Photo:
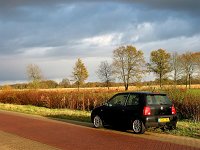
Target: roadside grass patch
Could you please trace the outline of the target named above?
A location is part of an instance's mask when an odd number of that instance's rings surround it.
[[[38,115],[46,117],[58,118],[63,119],[75,120],[77,121],[90,122],[90,112],[88,111],[73,110],[67,109],[51,109],[43,107],[39,107],[28,105],[20,105],[8,104],[4,104],[0,103],[0,109],[5,110],[17,112],[20,112],[28,114]]]
[[[178,121],[177,124],[177,128],[174,130],[166,130],[164,131],[158,128],[156,129],[151,128],[147,129],[147,131],[159,133],[169,134],[182,136],[186,136],[200,139],[200,122],[194,122],[187,120],[181,120],[183,121]]]

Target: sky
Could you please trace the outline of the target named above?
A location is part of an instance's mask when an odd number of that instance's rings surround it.
[[[149,60],[150,51],[161,48],[165,49],[169,52],[175,52],[183,53],[187,51],[200,51],[200,0],[106,0],[47,0],[43,1],[39,0],[0,0],[0,84],[6,84],[24,82],[28,82],[26,71],[27,64],[35,64],[39,66],[45,78],[60,81],[64,78],[70,79],[74,65],[78,58],[82,59],[89,72],[89,77],[87,81],[98,81],[96,71],[101,61],[105,61],[112,62],[112,51],[122,45],[134,45],[138,50],[142,50],[146,61]]]

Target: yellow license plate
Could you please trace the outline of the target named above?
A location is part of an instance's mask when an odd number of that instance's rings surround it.
[[[169,118],[160,118],[159,117],[158,122],[170,122]]]

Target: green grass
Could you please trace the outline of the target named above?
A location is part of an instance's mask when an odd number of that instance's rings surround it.
[[[79,121],[86,122],[91,122],[90,119],[90,112],[88,111],[71,110],[67,109],[51,109],[42,107],[38,107],[29,105],[22,105],[6,104],[0,103],[0,109],[2,110],[6,110],[10,111],[26,113],[27,114],[40,115],[40,116],[56,118],[61,119],[66,119]],[[163,132],[163,131],[159,129],[155,129],[151,128],[146,131],[148,131],[152,132],[176,135],[193,137],[196,138],[200,138],[200,122],[184,121],[178,121],[177,125],[177,129],[171,131],[167,130]]]
[[[90,122],[90,112],[86,111],[73,110],[67,109],[51,109],[43,107],[39,107],[28,105],[22,105],[6,104],[0,103],[0,108],[1,110],[5,110],[17,112],[20,112],[28,114],[38,115],[46,117],[50,117],[63,119],[67,119],[79,121]]]
[[[193,122],[185,120],[186,121],[179,121],[177,122],[177,126],[176,130],[168,130],[162,131],[161,129],[157,129],[149,128],[148,131],[153,132],[160,133],[169,134],[182,136],[186,136],[200,139],[200,122]]]
[[[197,95],[200,96],[200,89],[189,89],[187,92],[191,94]]]

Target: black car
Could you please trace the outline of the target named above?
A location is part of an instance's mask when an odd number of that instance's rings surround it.
[[[171,129],[175,129],[177,121],[176,110],[174,106],[167,96],[166,94],[147,92],[127,92],[123,93],[119,93],[115,95],[110,99],[103,105],[94,109],[91,114],[91,119],[94,127],[98,128],[102,127],[106,125],[113,126],[122,126],[127,128],[125,129],[132,129],[134,133],[144,133],[146,128],[151,127],[159,127],[164,129],[166,128]]]

